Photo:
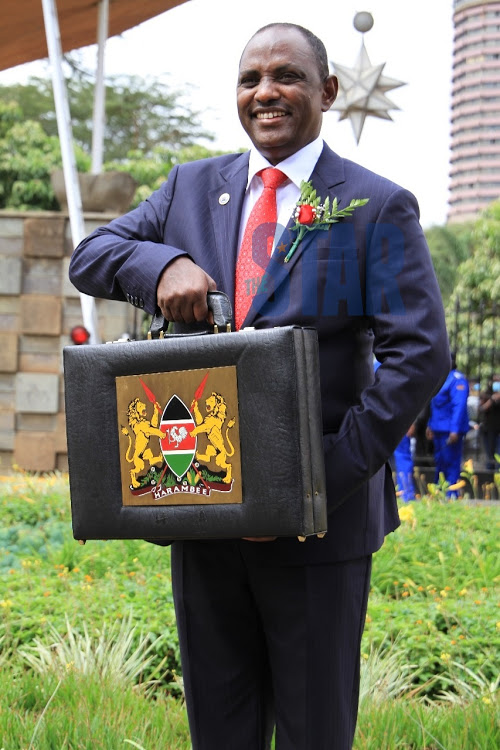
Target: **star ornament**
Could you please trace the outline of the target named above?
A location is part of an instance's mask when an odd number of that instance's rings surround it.
[[[363,42],[355,65],[351,68],[332,62],[334,69],[339,81],[339,88],[341,92],[330,109],[340,112],[339,120],[350,119],[356,141],[359,143],[366,117],[370,116],[393,121],[388,111],[401,109],[386,96],[386,92],[404,85],[404,82],[382,75],[385,64],[372,65]]]

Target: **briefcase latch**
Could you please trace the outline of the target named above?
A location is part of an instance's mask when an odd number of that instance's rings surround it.
[[[325,537],[326,533],[327,532],[321,532],[316,534],[317,538],[321,539]],[[298,536],[297,538],[299,542],[305,542],[307,538],[306,536]]]
[[[213,332],[214,334],[218,334],[220,331],[219,326],[216,324],[214,324],[213,328]],[[228,322],[225,328],[226,332],[231,332],[232,328],[231,329],[231,324],[232,323]]]

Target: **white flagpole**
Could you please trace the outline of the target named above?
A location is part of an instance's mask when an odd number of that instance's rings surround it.
[[[64,178],[67,198],[72,241],[75,247],[85,236],[85,231],[81,198],[74,150],[69,106],[66,87],[62,69],[62,50],[57,10],[54,0],[42,0],[46,36],[51,68],[56,114],[62,157]],[[94,298],[84,294],[80,294],[83,322],[90,335],[89,342],[94,344],[99,343],[96,309]]]

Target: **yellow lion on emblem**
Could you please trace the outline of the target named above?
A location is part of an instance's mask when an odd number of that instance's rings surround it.
[[[229,430],[236,423],[234,418],[227,421],[225,438],[230,449],[226,450],[222,429],[226,419],[227,405],[222,395],[213,392],[205,401],[206,415],[203,420],[196,398],[191,404],[191,408],[197,426],[189,434],[194,437],[201,433],[206,433],[209,442],[205,453],[196,452],[197,460],[209,462],[215,456],[215,464],[227,472],[221,481],[228,484],[232,482],[232,466],[226,459],[234,455],[234,448],[229,438]]]
[[[130,403],[127,411],[128,423],[135,436],[135,440],[132,457],[130,455],[132,444],[132,438],[127,428],[122,427],[122,433],[128,437],[129,442],[125,458],[127,462],[133,464],[130,473],[132,487],[137,488],[141,485],[137,478],[137,474],[144,470],[145,466],[145,460],[149,462],[150,466],[163,460],[163,455],[154,456],[150,448],[148,447],[151,436],[165,437],[164,433],[158,428],[160,407],[156,402],[154,405],[154,412],[150,422],[146,417],[146,405],[139,398],[135,398]]]

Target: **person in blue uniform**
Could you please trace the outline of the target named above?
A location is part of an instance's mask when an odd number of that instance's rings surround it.
[[[415,435],[415,427],[413,424],[399,443],[394,452],[394,458],[396,478],[396,483],[398,491],[398,495],[405,503],[415,499],[414,464],[411,443],[412,439]]]
[[[469,393],[469,386],[465,375],[457,370],[455,358],[452,354],[452,368],[444,384],[431,401],[427,437],[434,442],[434,453],[436,469],[435,479],[436,483],[442,473],[449,484],[453,485],[459,480],[463,454],[463,445],[464,437],[469,429],[469,422],[467,404]]]
[[[412,424],[395,449],[390,463],[395,475],[395,482],[397,490],[397,496],[401,498],[405,503],[415,499],[414,468],[414,464],[411,446],[411,441],[415,434],[415,424]],[[380,366],[380,362],[374,359],[374,371],[376,372]]]

